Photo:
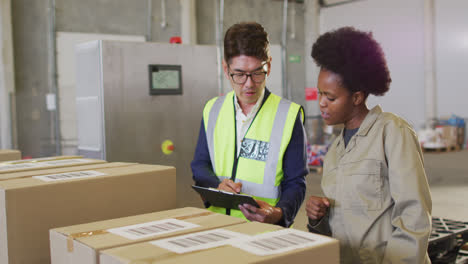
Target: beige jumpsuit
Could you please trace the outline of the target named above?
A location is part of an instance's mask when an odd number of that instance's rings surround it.
[[[394,114],[382,112],[381,106],[376,106],[367,115],[356,134],[351,138],[346,148],[344,146],[343,133],[332,143],[324,160],[323,176],[321,185],[326,197],[332,201],[327,215],[318,223],[310,221],[309,230],[330,235],[340,240],[340,257],[342,263],[430,263],[427,253],[428,240],[431,229],[431,216],[432,204],[430,192],[423,164],[423,158],[416,134],[407,122]]]

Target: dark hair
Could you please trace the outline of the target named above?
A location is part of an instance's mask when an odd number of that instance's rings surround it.
[[[268,34],[262,26],[255,22],[242,22],[231,26],[226,32],[224,39],[224,58],[229,64],[232,58],[241,55],[252,56],[264,61],[268,61],[270,56]]]
[[[378,42],[374,39],[371,32],[363,32],[351,27],[345,27],[325,33],[319,37],[312,47],[312,57],[319,67],[320,67],[340,75],[344,86],[352,92],[363,91],[366,95],[371,94],[379,96],[383,95],[388,91],[391,80],[385,57],[382,49]]]

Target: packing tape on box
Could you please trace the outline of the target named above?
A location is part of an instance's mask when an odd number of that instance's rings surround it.
[[[135,260],[128,263],[130,264],[152,264],[158,261],[159,261],[173,257],[174,257],[180,254],[178,254],[174,252],[169,252],[153,258],[148,258],[137,260]]]
[[[174,219],[181,220],[182,220],[198,217],[206,216],[215,214],[214,212],[208,211],[206,212],[200,213],[188,215],[184,216],[174,217]]]
[[[73,252],[74,248],[73,244],[73,240],[77,238],[88,237],[96,235],[100,235],[109,233],[108,231],[104,230],[95,230],[97,231],[93,231],[76,233],[68,235],[67,240],[67,246],[68,252]]]
[[[74,248],[73,244],[73,240],[77,238],[89,237],[93,236],[98,235],[108,234],[109,232],[105,230],[96,230],[94,231],[82,232],[69,234],[67,238],[67,246],[68,252],[73,252]],[[178,220],[183,220],[193,218],[206,216],[210,215],[214,215],[216,213],[209,211],[205,212],[186,215],[175,217],[171,217]]]

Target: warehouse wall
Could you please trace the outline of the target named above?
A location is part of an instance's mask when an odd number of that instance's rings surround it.
[[[72,0],[56,0],[57,24],[57,31],[109,34],[146,35],[147,26],[148,0],[82,0],[78,1]],[[152,26],[152,37],[153,41],[168,42],[171,36],[180,35],[180,6],[179,1],[165,0],[167,27],[163,29],[160,25],[161,21],[161,0],[152,0],[151,3],[153,17]]]
[[[0,149],[11,149],[16,139],[12,136],[15,126],[11,121],[14,111],[11,111],[14,106],[10,105],[14,102],[12,97],[14,90],[14,69],[12,32],[11,9],[11,0],[1,0],[0,3]]]
[[[23,155],[27,156],[31,155],[36,156],[49,155],[54,153],[55,147],[52,143],[53,137],[53,125],[50,113],[46,110],[45,101],[45,96],[48,91],[47,50],[48,38],[47,12],[48,0],[42,0],[30,1],[24,0],[12,1],[13,42],[14,48],[15,72],[15,79],[17,106],[17,119],[18,147],[23,151]]]
[[[437,110],[439,117],[445,117],[455,114],[464,118],[468,122],[468,109],[467,105],[468,91],[468,73],[467,75],[468,64],[468,1],[464,0],[446,0],[442,1],[435,1],[435,37],[436,41],[435,45],[436,49],[435,53],[437,66],[436,68],[437,92]]]
[[[50,33],[48,21],[49,17],[48,11],[50,0],[12,0],[13,40],[14,44],[16,95],[17,100],[18,146],[22,151],[24,156],[31,156],[35,157],[56,155],[55,139],[55,112],[49,112],[46,107],[46,95],[49,91],[51,84],[48,72],[48,37]],[[95,33],[110,34],[146,35],[146,23],[148,1],[144,0],[82,0],[78,1],[70,0],[55,0],[56,6],[56,31]],[[161,0],[152,0],[152,8],[154,17],[152,25],[153,40],[167,42],[171,36],[180,35],[179,1],[166,1],[167,22],[168,26],[164,29],[160,28]]]
[[[17,89],[18,135],[18,143],[25,156],[48,156],[56,154],[55,137],[55,112],[48,111],[46,107],[46,94],[50,92],[51,82],[48,73],[48,37],[50,32],[48,21],[50,0],[14,0],[12,4],[13,29],[14,33],[16,85]],[[56,31],[108,34],[146,35],[148,0],[80,0],[55,0],[56,8]],[[254,20],[263,24],[269,33],[271,44],[280,44],[281,38],[283,1],[277,0],[225,0],[224,31],[233,23],[246,20],[250,21]],[[304,4],[289,3],[288,21],[290,33],[294,11],[295,38],[288,37],[288,55],[300,55],[300,61],[288,63],[288,74],[292,100],[304,105]],[[161,0],[152,0],[152,41],[168,42],[170,37],[181,35],[180,12],[180,1],[165,0],[167,28],[161,28]],[[215,45],[216,0],[197,0],[196,7],[198,43],[203,44]],[[273,58],[273,63],[280,63],[282,58]]]

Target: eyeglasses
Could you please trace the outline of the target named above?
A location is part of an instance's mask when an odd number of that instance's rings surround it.
[[[249,76],[253,82],[256,83],[261,83],[265,80],[267,72],[265,71],[259,71],[248,74],[244,73],[231,73],[230,75],[234,83],[239,84],[244,84],[247,80]]]
[[[231,73],[230,75],[235,84],[244,84],[247,80],[248,77],[250,77],[253,82],[257,83],[261,83],[265,80],[267,71],[261,71],[257,72],[254,72],[250,74],[242,73]]]

